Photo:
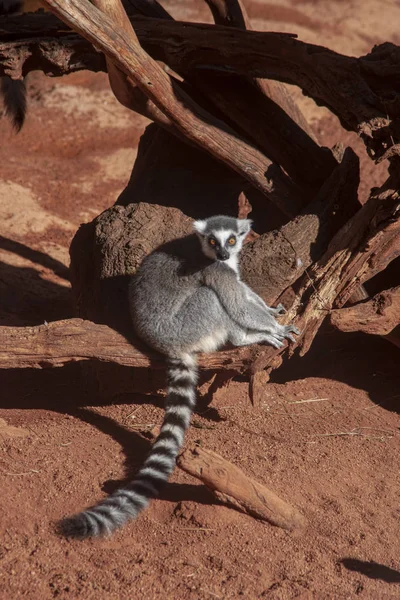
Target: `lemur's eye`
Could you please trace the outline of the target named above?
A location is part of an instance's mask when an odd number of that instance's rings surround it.
[[[215,239],[211,238],[209,238],[209,240],[208,240],[210,245],[213,246],[217,245],[216,244],[216,243]]]
[[[232,246],[236,244],[236,240],[235,237],[232,237],[228,239],[228,243],[231,247]]]

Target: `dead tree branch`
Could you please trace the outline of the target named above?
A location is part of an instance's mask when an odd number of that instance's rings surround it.
[[[295,508],[280,498],[273,492],[263,485],[245,475],[243,471],[214,452],[197,446],[181,453],[177,460],[177,465],[186,472],[199,479],[212,491],[221,503],[233,506],[241,511],[290,531],[304,528],[306,522],[304,516]]]
[[[337,309],[332,311],[330,317],[331,323],[338,329],[345,332],[362,331],[362,332],[377,335],[387,335],[398,325],[400,325],[400,286],[376,294],[372,299],[366,302],[362,302],[348,308]]]
[[[175,131],[173,122],[152,102],[147,97],[134,82],[127,77],[122,71],[118,69],[110,59],[106,57],[107,70],[112,91],[120,103],[126,107],[143,115],[171,131]],[[93,0],[92,4],[101,11],[112,19],[126,34],[133,44],[138,42],[130,21],[121,3],[117,0]]]
[[[283,294],[285,290],[298,280],[309,267],[324,254],[332,237],[360,208],[357,196],[359,181],[359,159],[349,147],[344,151],[340,147],[334,150],[339,163],[336,168],[325,182],[314,199],[297,217],[278,229],[261,235],[251,243],[246,244],[242,252],[241,269],[249,283],[264,299],[267,303],[272,304]]]
[[[350,219],[332,239],[326,252],[308,271],[290,312],[294,315],[299,315],[298,323],[302,331],[301,356],[307,352],[322,322],[332,309],[342,307],[355,289],[362,283],[383,269],[400,254],[400,201],[398,195],[398,181],[396,173],[398,165],[392,167],[394,175],[388,180],[384,190],[370,197],[369,201]]]

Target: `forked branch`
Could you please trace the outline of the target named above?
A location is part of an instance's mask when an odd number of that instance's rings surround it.
[[[254,147],[238,137],[236,133],[222,121],[214,117],[193,101],[174,79],[170,77],[146,52],[132,36],[127,34],[106,15],[102,13],[86,0],[44,0],[46,5],[66,23],[97,47],[101,49],[117,69],[123,71],[156,106],[167,116],[187,139],[204,149],[239,173],[277,204],[286,215],[296,215],[301,205],[296,188],[279,167],[273,163]],[[273,181],[267,177],[273,170]]]
[[[358,58],[344,56],[320,46],[305,43],[283,34],[242,31],[233,28],[192,23],[182,23],[171,20],[146,18],[130,14],[137,37],[144,49],[155,59],[163,62],[185,78],[189,72],[238,74],[244,76],[273,78],[297,85],[318,103],[326,106],[339,117],[344,127],[359,132],[376,159],[381,156],[397,142],[398,120],[395,101],[388,102],[384,92],[390,87],[395,95],[399,93],[400,62],[398,58],[400,50],[397,46],[387,43],[373,49],[369,55]],[[104,62],[90,44],[68,32],[51,16],[38,14],[0,20],[1,37],[4,41],[0,45],[0,75],[4,72],[18,77],[32,69],[42,69],[46,73],[58,75],[81,69],[104,70]],[[96,43],[96,26],[93,22],[90,40],[105,51],[104,44],[110,43],[110,38]],[[59,4],[70,9],[70,5],[59,0]],[[113,29],[109,20],[109,30],[112,36]],[[113,61],[115,55],[108,54]]]

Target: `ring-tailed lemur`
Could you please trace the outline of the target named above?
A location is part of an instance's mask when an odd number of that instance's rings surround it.
[[[238,258],[245,236],[250,231],[251,221],[216,215],[208,219],[194,222],[195,234],[167,243],[144,259],[130,285],[130,303],[133,321],[137,333],[147,344],[167,357],[168,387],[165,416],[160,433],[143,465],[132,482],[128,486],[118,490],[95,506],[61,522],[61,529],[64,534],[80,538],[108,534],[128,520],[136,517],[152,498],[157,497],[163,484],[167,481],[174,468],[177,455],[182,445],[196,401],[197,363],[196,356],[198,352],[212,352],[228,342],[236,346],[265,342],[277,348],[282,346],[285,338],[295,341],[292,333],[299,333],[294,325],[282,326],[274,317],[285,311],[281,304],[273,310],[239,278]]]
[[[26,111],[26,88],[24,80],[14,80],[7,76],[0,77],[0,91],[3,98],[4,108],[4,112],[10,119],[15,129],[19,131],[24,123]],[[22,12],[23,6],[23,0],[0,0],[0,15],[13,15]]]

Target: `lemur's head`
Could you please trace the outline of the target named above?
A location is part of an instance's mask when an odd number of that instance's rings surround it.
[[[247,234],[251,229],[252,221],[247,219],[238,219],[233,217],[217,215],[203,220],[198,220],[193,223],[194,230],[198,234],[204,254],[212,260],[225,261],[238,255],[242,247],[245,238]]]

